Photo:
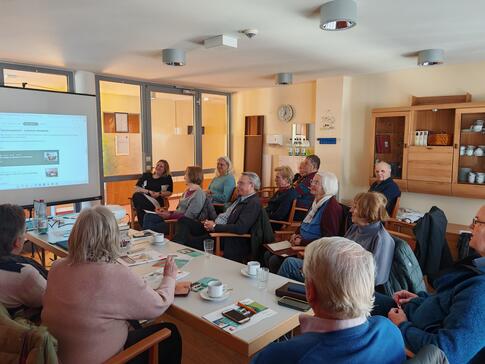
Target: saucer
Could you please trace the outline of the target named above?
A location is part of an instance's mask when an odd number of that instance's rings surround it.
[[[202,298],[205,300],[217,302],[220,301],[227,299],[230,295],[231,294],[231,290],[225,290],[222,296],[218,297],[210,297],[207,292],[207,289],[205,289],[200,292],[201,299]]]
[[[255,279],[256,277],[257,279],[257,275],[250,275],[247,270],[247,267],[243,267],[242,269],[241,267],[241,274],[249,278]]]

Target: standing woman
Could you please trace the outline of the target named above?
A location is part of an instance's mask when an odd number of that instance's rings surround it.
[[[129,331],[129,320],[150,320],[160,316],[173,303],[177,269],[172,258],[167,259],[164,272],[164,276],[158,289],[151,289],[144,280],[124,265],[116,263],[120,247],[118,226],[113,214],[104,206],[97,207],[83,210],[78,217],[69,237],[69,256],[54,262],[50,271],[43,302],[42,321],[58,341],[58,355],[61,362],[73,364],[90,363],[102,363],[125,348],[164,328],[171,329],[171,337],[159,344],[159,363],[180,363],[181,355],[181,339],[175,325],[168,323],[157,324]],[[148,361],[148,353],[143,353],[133,361],[143,363]]]
[[[226,156],[223,156],[217,159],[217,166],[215,174],[215,177],[209,185],[207,193],[211,195],[213,203],[217,203],[224,204],[224,208],[228,207],[230,200],[232,194],[236,186],[235,179],[233,174],[232,163],[230,159]]]
[[[144,210],[154,211],[158,207],[164,206],[164,198],[169,197],[173,191],[173,183],[168,162],[162,159],[157,162],[153,173],[147,172],[142,174],[142,175],[137,182],[135,188],[136,191],[132,197],[133,204],[137,214],[139,225],[143,224],[145,214]]]

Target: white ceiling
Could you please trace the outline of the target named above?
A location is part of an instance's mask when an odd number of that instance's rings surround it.
[[[409,55],[419,50],[429,48],[441,48],[445,49],[446,63],[464,63],[485,60],[485,0],[358,0],[358,23],[355,28],[341,32],[325,32],[319,29],[318,8],[326,0],[174,0],[0,0],[0,60],[89,71],[168,84],[186,85],[216,89],[233,90],[273,85],[275,72],[294,72],[294,82],[302,82],[330,75],[350,75],[416,67],[416,58]],[[237,49],[206,49],[201,45],[204,39],[224,33],[233,34],[248,27],[259,29],[259,35],[253,39],[241,38]],[[163,65],[161,61],[161,48],[184,48],[187,52],[187,66],[175,68]]]

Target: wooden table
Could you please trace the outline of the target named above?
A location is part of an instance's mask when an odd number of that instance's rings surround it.
[[[183,363],[208,363],[212,364],[221,363],[248,363],[253,355],[286,333],[291,331],[299,326],[299,312],[277,304],[277,298],[274,293],[276,289],[290,280],[270,273],[267,289],[257,289],[257,280],[242,276],[241,269],[244,265],[213,255],[209,257],[203,256],[194,258],[186,265],[182,269],[191,273],[182,280],[196,281],[204,277],[212,277],[220,279],[233,290],[229,298],[221,302],[204,301],[198,293],[191,292],[188,297],[176,297],[174,303],[160,319],[164,321],[172,322],[176,324],[182,336],[183,344]],[[201,317],[244,298],[250,298],[274,310],[278,313],[254,325],[232,334],[227,333]],[[33,232],[28,232],[28,239],[42,249],[50,251],[60,257],[67,256],[67,252],[52,243],[65,239],[63,230],[51,229],[48,234],[41,235]],[[149,243],[136,244],[136,248],[141,247],[152,248],[164,254],[174,253],[178,250],[187,247],[167,240],[167,244],[160,247]],[[131,269],[137,274],[142,275],[154,270],[153,263],[136,266]]]

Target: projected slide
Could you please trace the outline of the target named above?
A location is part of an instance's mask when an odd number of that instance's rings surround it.
[[[26,189],[85,184],[89,184],[87,130],[87,117],[83,115],[70,115],[19,113],[0,113],[0,190]]]

